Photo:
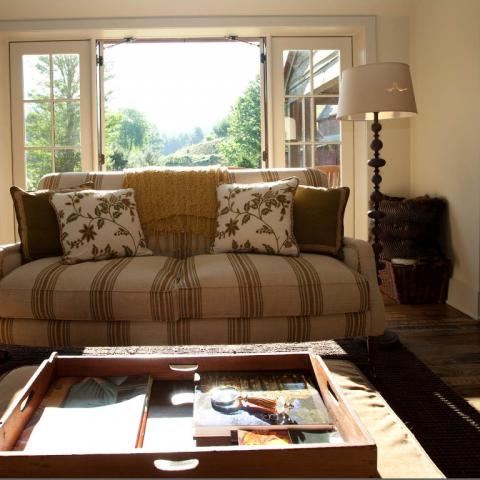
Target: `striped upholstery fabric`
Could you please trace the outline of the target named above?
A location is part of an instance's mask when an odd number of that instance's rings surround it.
[[[239,169],[229,170],[230,183],[256,183],[261,182],[274,181],[293,176],[299,177],[299,185],[321,186],[328,187],[328,182],[327,177],[324,173],[317,169],[307,168],[285,168],[281,169]],[[121,172],[71,172],[47,174],[40,179],[38,186],[39,189],[58,189],[76,187],[88,181],[93,182],[95,189],[101,190],[115,189],[122,188],[123,177],[123,173]]]
[[[294,176],[298,177],[301,185],[320,186],[328,186],[328,181],[326,175],[318,169],[301,168],[289,169],[241,169],[229,170],[229,182],[244,183],[253,183],[273,181]],[[211,240],[206,237],[184,233],[170,233],[156,236],[146,236],[147,246],[157,255],[164,255],[179,258],[185,258],[189,256],[208,253],[211,245]],[[122,188],[123,172],[66,172],[64,173],[54,173],[46,175],[39,181],[38,189],[55,189],[75,187],[87,181],[93,182],[95,189],[115,189]]]
[[[72,265],[62,264],[57,256],[30,262],[16,269],[3,279],[0,284],[0,317],[11,318],[53,319],[79,321],[149,321],[156,322],[177,320],[178,316],[176,296],[177,275],[180,264],[178,260],[170,257],[130,257],[94,262],[85,262]]]
[[[188,258],[183,263],[178,293],[181,318],[214,318],[237,317],[252,318],[294,316],[317,316],[327,314],[354,312],[365,312],[369,305],[368,283],[359,273],[352,270],[340,261],[328,256],[312,254],[303,254],[299,257],[228,253],[212,255],[200,255]]]
[[[0,343],[37,346],[134,345],[154,345],[287,342],[317,340],[365,335],[378,335],[383,333],[385,320],[383,303],[377,286],[372,249],[366,242],[347,238],[345,242],[345,262],[350,272],[358,271],[368,284],[369,304],[366,311],[331,314],[312,316],[306,315],[245,318],[197,318],[162,321],[168,316],[180,317],[180,310],[188,309],[188,302],[199,304],[203,292],[194,287],[191,293],[186,292],[188,285],[195,287],[199,280],[195,263],[190,259],[183,262],[164,257],[145,257],[72,265],[63,270],[56,259],[43,259],[20,267],[16,266],[19,255],[18,245],[9,246],[0,251],[0,263],[4,261],[3,270],[6,275],[0,283]],[[258,313],[259,295],[248,296],[248,281],[245,276],[244,283],[247,287],[238,289],[236,309],[240,309],[240,298],[243,298],[244,312]],[[59,307],[57,286],[64,284],[63,292],[68,291],[84,304],[83,309],[78,310],[78,304],[74,303],[63,307],[64,319],[55,316],[63,310]],[[83,281],[89,287],[95,282],[95,287],[87,296],[74,293],[82,279],[71,273],[81,271],[89,278]],[[127,286],[129,275],[134,274],[136,262],[151,262],[149,266],[142,265],[143,287],[135,280]],[[171,285],[177,278],[178,293],[174,294]],[[313,300],[308,308],[318,308],[318,301]],[[188,270],[188,276],[181,282],[182,270]],[[225,296],[220,300],[227,305],[231,300]],[[346,267],[333,259],[342,272]],[[288,266],[288,260],[273,256]],[[125,308],[133,318],[126,319]],[[90,320],[81,321],[80,313]],[[242,280],[241,269],[236,272]],[[41,284],[46,286],[40,295]],[[351,272],[351,278],[360,278]],[[178,313],[172,306],[178,304]],[[150,320],[154,311],[156,319]],[[112,269],[106,267],[112,261]],[[280,295],[276,295],[277,301],[281,301]]]
[[[135,322],[123,321],[117,322],[97,321],[87,322],[56,320],[15,319],[0,318],[0,343],[36,346],[111,346],[134,345],[184,345],[301,342],[354,336],[377,335],[383,333],[383,324],[373,322],[370,312],[329,315],[318,317],[274,317],[244,319],[240,318],[216,319],[187,319],[176,322]]]
[[[275,181],[294,176],[299,178],[299,184],[304,185],[320,187],[328,187],[328,180],[326,175],[318,169],[308,168],[277,168],[275,169],[246,169],[230,170],[229,173],[231,183],[254,183]]]
[[[73,321],[158,322],[174,322],[180,319],[219,318],[250,318],[300,316],[318,316],[326,314],[365,312],[369,306],[368,285],[362,276],[334,258],[312,254],[291,257],[247,254],[220,254],[216,255],[201,255],[179,260],[169,257],[131,257],[70,265],[62,264],[56,256],[27,263],[16,269],[0,282],[0,317],[67,320]]]
[[[8,244],[0,246],[0,279],[2,278],[12,271],[17,268],[22,264],[21,243],[15,243],[13,244]]]
[[[38,189],[50,189],[55,190],[59,189],[76,187],[87,182],[93,182],[94,189],[99,190],[109,190],[122,188],[123,180],[123,173],[121,172],[75,172],[55,173],[47,174],[41,178],[38,185]]]
[[[212,242],[210,238],[201,235],[197,235],[189,233],[164,233],[166,234],[146,235],[146,240],[148,248],[153,251],[155,255],[160,255],[171,256],[179,259],[183,259],[195,255],[209,253]]]
[[[353,270],[359,273],[367,280],[369,287],[369,310],[375,322],[383,328],[385,320],[385,305],[378,286],[374,254],[372,247],[366,241],[345,237],[343,250],[344,256],[343,262]]]

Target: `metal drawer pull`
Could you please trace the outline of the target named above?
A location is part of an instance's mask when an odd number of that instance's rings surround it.
[[[198,364],[171,364],[170,363],[169,368],[174,371],[185,372],[192,372],[197,370],[198,368]]]
[[[199,459],[175,460],[167,460],[159,459],[154,461],[154,465],[158,470],[167,471],[180,471],[191,470],[195,469],[199,464]]]

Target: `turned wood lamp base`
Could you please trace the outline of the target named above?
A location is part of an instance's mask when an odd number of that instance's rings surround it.
[[[378,120],[378,112],[374,112],[374,120],[371,126],[374,137],[370,145],[374,153],[374,157],[368,161],[368,166],[373,167],[374,172],[371,178],[373,185],[373,191],[370,196],[373,208],[368,211],[368,217],[373,220],[372,235],[373,239],[372,246],[374,252],[377,274],[377,279],[379,286],[381,283],[379,272],[385,268],[385,263],[381,260],[380,255],[383,248],[380,241],[380,224],[385,214],[380,211],[379,207],[382,196],[380,189],[382,178],[380,174],[380,168],[386,165],[385,160],[380,157],[380,151],[384,145],[379,137],[379,133],[382,127]]]

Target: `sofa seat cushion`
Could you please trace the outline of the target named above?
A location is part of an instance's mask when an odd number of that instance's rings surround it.
[[[156,256],[152,257],[131,257],[69,265],[62,264],[59,257],[44,258],[26,264],[14,270],[0,281],[0,317],[11,318],[87,321],[168,321],[178,319],[175,296],[175,290],[180,261],[171,257]]]
[[[180,278],[178,295],[180,318],[246,318],[300,316],[317,316],[327,314],[358,312],[365,312],[369,306],[369,297],[368,284],[364,277],[336,259],[328,256],[306,253],[296,257],[290,257],[267,255],[225,253],[227,254],[200,255],[184,259]]]

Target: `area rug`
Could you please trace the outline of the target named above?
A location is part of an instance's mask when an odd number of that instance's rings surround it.
[[[165,354],[186,353],[190,354],[264,352],[301,351],[309,350],[325,357],[352,361],[359,366],[402,420],[413,433],[436,465],[447,477],[466,478],[480,477],[480,413],[446,385],[406,348],[400,344],[393,348],[378,352],[376,378],[371,378],[368,366],[365,343],[359,339],[290,344],[203,346],[139,347],[91,347],[83,349],[67,348],[57,350],[64,355],[140,354],[159,353]],[[0,346],[0,349],[9,351],[9,360],[0,363],[0,373],[22,365],[36,363],[49,356],[53,349],[45,348],[7,347]]]

